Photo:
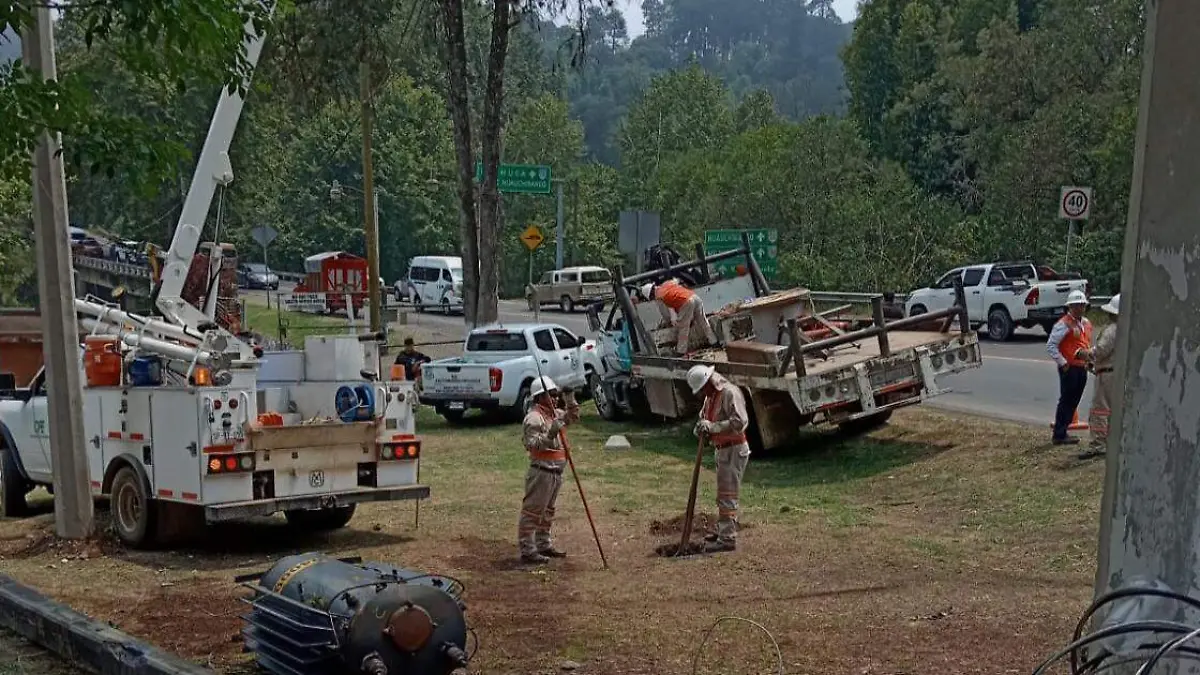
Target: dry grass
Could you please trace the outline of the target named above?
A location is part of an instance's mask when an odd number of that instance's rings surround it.
[[[266,568],[277,557],[299,550],[321,550],[454,575],[467,582],[468,615],[483,641],[472,671],[493,674],[555,672],[565,659],[580,662],[580,673],[688,674],[703,632],[721,615],[739,615],[765,624],[780,642],[788,673],[1028,673],[1040,656],[1065,642],[1076,615],[1090,597],[1101,464],[1082,465],[1044,444],[1042,430],[913,409],[897,415],[890,426],[862,439],[815,433],[791,451],[753,456],[743,484],[741,549],[736,553],[674,560],[654,556],[654,547],[674,538],[668,522],[684,510],[695,447],[687,428],[628,428],[587,417],[568,433],[612,569],[603,571],[573,485],[563,490],[555,532],[572,557],[539,570],[517,566],[514,536],[525,463],[514,426],[448,429],[434,418],[424,418],[424,477],[432,487],[432,500],[421,509],[421,528],[414,532],[412,505],[375,505],[361,509],[348,530],[297,542],[275,520],[224,528],[186,552],[126,552],[110,544],[52,548],[40,539],[47,519],[0,522],[0,568],[77,607],[168,648],[227,671],[242,670],[233,575]],[[773,651],[765,637],[745,624],[723,624],[709,640],[699,673],[773,673]],[[698,511],[715,511],[712,455],[707,456]],[[635,449],[615,454],[600,449],[609,433],[626,433]]]

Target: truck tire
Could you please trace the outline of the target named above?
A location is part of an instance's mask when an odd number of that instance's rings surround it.
[[[147,548],[154,542],[156,509],[150,498],[148,489],[138,473],[131,466],[123,466],[114,476],[110,492],[110,499],[113,525],[120,540],[127,545],[134,548]]]
[[[847,422],[838,425],[839,430],[843,433],[849,435],[856,435],[863,434],[883,426],[890,420],[894,410],[887,410],[879,413]]]
[[[11,518],[22,517],[28,514],[28,509],[26,498],[29,488],[18,472],[15,458],[7,447],[0,447],[0,518]]]
[[[574,313],[574,301],[567,295],[563,295],[560,299],[560,310],[564,313]]]
[[[509,409],[508,417],[511,421],[522,422],[525,416],[528,412],[531,404],[530,395],[530,383],[527,382],[522,384],[515,402]]]
[[[988,317],[988,337],[995,341],[1002,342],[1010,339],[1014,330],[1014,325],[1010,315],[1006,309],[998,306],[990,311]]]
[[[610,422],[619,422],[625,417],[620,407],[615,402],[610,400],[604,389],[602,380],[599,375],[592,371],[588,377],[588,388],[598,413],[603,419]]]
[[[352,504],[347,506],[322,509],[298,509],[285,511],[285,516],[289,525],[294,528],[306,531],[332,531],[346,526],[355,514],[356,506]]]

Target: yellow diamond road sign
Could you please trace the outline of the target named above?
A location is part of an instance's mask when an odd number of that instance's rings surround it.
[[[524,243],[528,250],[534,251],[545,241],[545,237],[541,229],[535,225],[529,225],[520,236],[520,240]]]

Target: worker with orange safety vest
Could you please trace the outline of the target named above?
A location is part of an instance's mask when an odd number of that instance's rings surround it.
[[[1106,450],[1111,412],[1111,406],[1115,395],[1114,366],[1119,316],[1120,294],[1113,296],[1101,309],[1112,317],[1110,323],[1102,329],[1096,338],[1094,347],[1091,352],[1090,370],[1095,376],[1093,395],[1088,418],[1090,437],[1089,447],[1078,455],[1079,459],[1085,460],[1103,456]]]
[[[1092,324],[1084,315],[1089,303],[1085,293],[1076,289],[1070,293],[1067,300],[1067,313],[1054,325],[1047,342],[1047,351],[1058,367],[1060,387],[1060,395],[1056,411],[1052,442],[1056,445],[1074,445],[1080,443],[1078,438],[1068,436],[1067,432],[1086,388],[1088,374],[1087,370],[1092,348]]]
[[[659,328],[674,326],[676,331],[676,354],[681,355],[687,354],[692,328],[701,330],[707,345],[717,344],[717,338],[706,318],[703,302],[696,293],[672,279],[659,285],[647,284],[642,287],[641,293],[646,299],[656,301],[662,318]],[[673,310],[677,320],[672,324],[671,314]]]
[[[739,388],[717,373],[712,366],[698,365],[689,370],[686,379],[693,394],[704,397],[699,420],[694,430],[698,438],[706,438],[714,445],[716,458],[718,523],[716,532],[706,537],[705,552],[736,551],[738,524],[738,501],[741,483],[750,453],[746,430],[749,421],[745,399]]]
[[[533,404],[523,421],[523,443],[530,456],[530,466],[527,472],[524,497],[518,523],[518,542],[522,562],[533,564],[546,563],[548,559],[565,557],[565,553],[553,546],[549,535],[555,512],[555,504],[563,482],[563,472],[567,462],[566,452],[561,443],[560,430],[579,419],[579,406],[572,392],[568,390],[563,395],[565,409],[557,407],[558,388],[551,378],[541,375],[529,386]]]

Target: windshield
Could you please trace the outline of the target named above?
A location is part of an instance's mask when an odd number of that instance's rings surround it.
[[[582,283],[606,283],[611,281],[611,276],[608,270],[598,270],[596,271],[586,271],[582,273]]]
[[[266,265],[259,263],[250,263],[246,265],[249,272],[256,273],[269,273],[270,269]]]
[[[467,339],[466,352],[508,352],[525,351],[529,347],[524,333],[496,333],[485,332],[471,334]]]
[[[453,280],[456,281],[461,282],[464,277],[462,268],[453,268],[450,270]]]

